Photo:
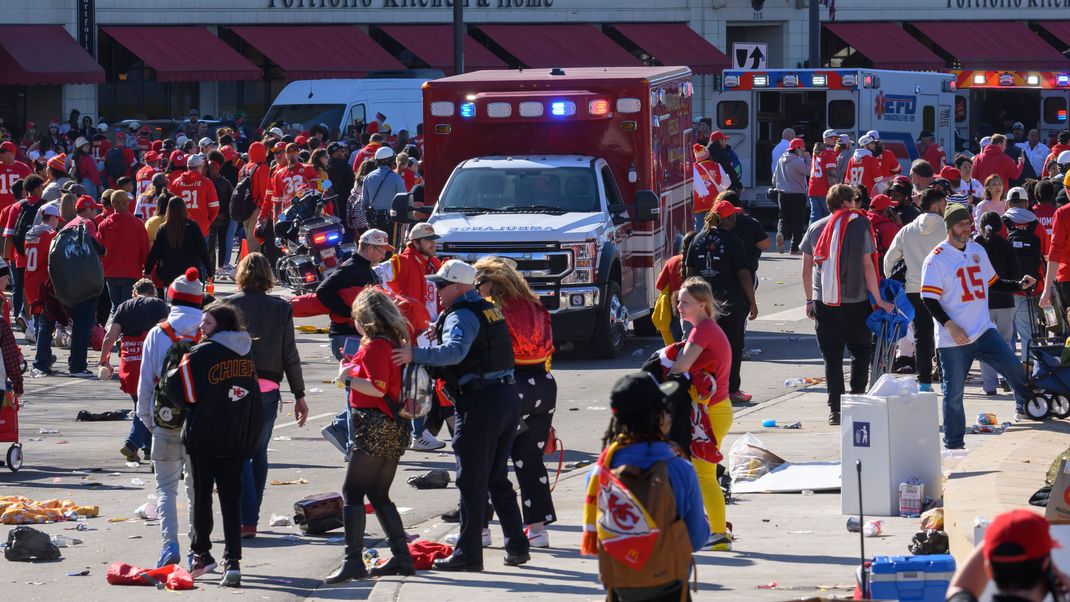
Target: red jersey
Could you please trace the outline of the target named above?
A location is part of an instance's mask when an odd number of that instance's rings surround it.
[[[1053,223],[1053,235],[1051,239],[1051,248],[1047,259],[1058,263],[1056,282],[1070,282],[1070,204],[1058,208],[1054,214]]]
[[[104,159],[111,146],[110,142],[105,139],[100,140],[94,140],[91,145],[90,156],[97,162],[103,162]]]
[[[829,187],[828,178],[828,168],[835,168],[837,164],[838,154],[834,147],[824,147],[818,154],[814,156],[811,162],[811,170],[808,188],[808,195],[812,197],[819,197],[823,198],[827,195]]]
[[[135,198],[141,197],[148,190],[151,185],[151,182],[154,176],[162,171],[160,168],[149,165],[144,165],[136,174]]]
[[[207,178],[198,172],[184,171],[181,176],[170,183],[169,190],[174,194],[182,198],[187,208],[188,218],[196,222],[200,228],[203,236],[207,236],[210,226],[215,219],[219,212],[219,201],[214,184]]]
[[[945,151],[937,143],[929,146],[921,157],[928,162],[937,173],[945,163],[946,155]],[[1008,185],[1006,181],[1004,185]]]
[[[10,210],[5,213],[3,224],[3,238],[11,240],[15,234],[16,223],[22,212],[23,207],[28,203],[38,209],[44,203],[40,197],[28,198],[18,202],[11,206]],[[12,240],[10,248],[14,249],[13,254],[15,267],[20,268],[26,267],[26,257],[16,250]]]
[[[356,153],[352,167],[354,172],[359,172],[359,170],[364,161],[369,159],[373,159],[376,151],[383,145],[377,143],[370,143]]]
[[[41,289],[48,279],[48,255],[51,243],[57,235],[56,231],[44,225],[34,227],[27,235],[24,246],[26,255],[24,280],[23,287],[26,304],[32,306],[41,296]]]
[[[274,173],[272,180],[273,200],[277,216],[288,207],[294,198],[303,188],[310,188],[314,180],[318,179],[318,174],[312,166],[305,164],[297,164],[278,169]]]
[[[877,184],[884,180],[881,172],[881,168],[878,162],[869,152],[862,150],[856,150],[849,161],[846,170],[844,182],[853,186],[863,185],[867,190],[872,191]]]
[[[151,150],[152,142],[150,138],[144,136],[140,136],[136,142],[140,157],[144,157],[145,153]]]
[[[879,162],[881,166],[882,174],[886,181],[902,172],[902,167],[894,153],[888,149],[884,149],[879,159]]]
[[[26,177],[32,173],[31,167],[19,161],[15,161],[9,165],[0,164],[0,211],[16,202],[16,200],[12,192],[12,188],[15,182]]]
[[[1047,205],[1038,203],[1033,206],[1032,211],[1037,217],[1039,222],[1044,228],[1050,240],[1053,233],[1053,226],[1054,216],[1057,209],[1056,205]]]
[[[386,338],[375,338],[366,344],[361,346],[352,359],[349,371],[350,376],[370,380],[377,389],[395,400],[399,399],[401,384],[401,369],[391,361],[392,344]],[[366,395],[350,388],[349,403],[351,407],[361,409],[375,409],[390,417],[394,416],[383,398]]]

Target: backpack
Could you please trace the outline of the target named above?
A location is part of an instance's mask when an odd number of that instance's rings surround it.
[[[14,245],[19,254],[25,254],[25,239],[27,234],[34,224],[35,217],[42,204],[40,203],[32,205],[26,202],[22,202],[18,215],[16,218],[14,230],[12,237]]]
[[[1013,248],[1023,272],[1040,280],[1041,267],[1043,259],[1041,251],[1042,247],[1042,241],[1036,233],[1037,221],[1021,224],[1015,223],[1004,216],[1002,220],[1008,232],[1008,240]]]
[[[110,178],[115,179],[124,176],[127,172],[127,166],[125,161],[123,149],[118,147],[112,147],[106,154],[104,160],[104,168],[106,173]]]
[[[368,228],[367,217],[361,204],[361,191],[362,187],[354,186],[346,203],[346,226],[353,230],[362,231]]]
[[[411,363],[403,369],[402,382],[399,404],[400,414],[403,418],[410,419],[419,418],[427,415],[435,398],[435,389],[434,382],[425,366]]]
[[[230,215],[231,219],[239,222],[243,222],[252,216],[257,207],[256,206],[252,191],[253,177],[259,168],[257,165],[256,169],[251,170],[240,178],[231,195],[229,207]]]
[[[682,587],[681,599],[685,599],[692,558],[690,539],[685,524],[679,516],[666,462],[660,461],[645,469],[625,464],[608,471],[608,466],[602,466],[602,473],[597,478],[604,478],[609,482],[599,486],[597,521],[599,572],[600,578],[610,597],[616,589],[653,587],[679,581]]]
[[[179,365],[184,357],[198,341],[199,337],[179,336],[166,320],[157,325],[168,337],[172,343],[165,355],[160,378],[154,389],[153,416],[157,426],[172,430],[181,430],[189,411],[185,398],[184,390],[179,373]]]
[[[80,224],[76,227],[61,229],[51,244],[48,256],[48,272],[54,288],[55,297],[68,309],[83,301],[100,295],[104,287],[104,276],[103,267],[94,241],[89,233],[85,224]]]

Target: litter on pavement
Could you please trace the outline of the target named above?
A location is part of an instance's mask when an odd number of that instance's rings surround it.
[[[39,502],[22,496],[0,496],[0,523],[7,524],[39,524],[75,520],[79,515],[91,518],[99,515],[99,506],[80,506],[71,500],[60,500],[52,499]]]

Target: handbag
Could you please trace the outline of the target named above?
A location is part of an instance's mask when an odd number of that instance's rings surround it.
[[[563,462],[565,449],[563,443],[557,435],[555,429],[551,425],[543,451],[545,456],[551,456],[558,453],[558,464],[555,475],[554,480],[549,489],[552,492],[556,486],[563,468]]]

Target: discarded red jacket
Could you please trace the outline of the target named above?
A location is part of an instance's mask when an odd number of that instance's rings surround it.
[[[386,288],[380,287],[382,291],[392,298],[409,325],[410,335],[413,339],[419,331],[415,330],[413,324],[426,326],[429,322],[427,309],[422,302],[411,300],[403,297]],[[290,299],[292,313],[294,318],[311,317],[322,315],[328,315],[333,322],[353,322],[331,313],[329,309],[321,303],[314,292],[295,296]],[[351,305],[363,287],[349,287],[338,292],[345,304]]]
[[[178,564],[167,565],[159,568],[148,570],[125,563],[115,562],[108,567],[106,577],[108,583],[112,585],[150,585],[155,586],[157,582],[162,583],[170,590],[189,590],[194,588],[194,578]]]
[[[416,570],[428,570],[432,569],[432,564],[434,560],[451,557],[454,549],[450,546],[445,544],[441,544],[422,539],[409,543],[409,548],[413,561]]]

